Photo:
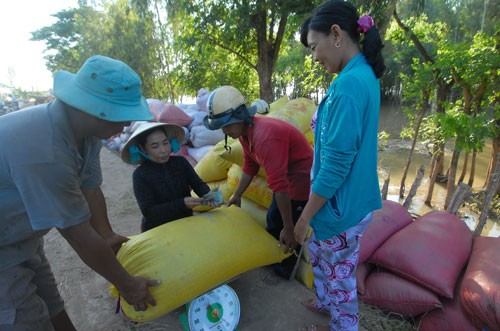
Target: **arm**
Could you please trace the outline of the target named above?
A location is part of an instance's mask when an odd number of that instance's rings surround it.
[[[240,180],[238,187],[233,195],[229,201],[227,205],[229,206],[234,204],[238,206],[241,206],[241,198],[243,194],[250,184],[253,178],[254,177],[250,175],[244,172],[243,172],[241,177]]]
[[[299,243],[303,245],[307,240],[307,234],[309,229],[309,225],[311,220],[321,208],[325,203],[327,199],[313,192],[306,205],[297,222],[295,226],[294,231],[295,240]]]
[[[189,184],[193,191],[200,197],[201,197],[210,192],[210,187],[202,180],[188,161],[184,158],[183,157],[184,160],[187,179],[188,177]]]
[[[93,189],[82,189],[82,192],[88,204],[91,215],[90,223],[94,229],[101,237],[105,239],[108,244],[113,250],[116,253],[124,242],[128,240],[126,237],[116,234],[112,229],[108,219],[105,199],[101,188],[97,188]]]
[[[279,210],[283,221],[283,229],[280,234],[280,244],[285,244],[285,253],[292,252],[297,245],[297,243],[294,238],[294,226],[293,222],[291,202],[289,197],[288,192],[275,192],[275,197],[277,204]]]
[[[127,302],[135,307],[136,310],[141,311],[146,310],[148,304],[153,306],[156,305],[155,301],[148,290],[148,286],[157,286],[160,282],[150,280],[140,277],[131,276],[123,267],[116,258],[112,250],[98,233],[94,229],[90,222],[83,222],[83,223],[59,230],[59,231],[86,264],[91,268],[117,287],[120,293]]]

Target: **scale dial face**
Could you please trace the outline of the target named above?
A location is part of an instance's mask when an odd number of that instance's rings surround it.
[[[190,331],[210,331],[214,330],[221,331],[234,331],[237,327],[240,315],[240,306],[238,298],[234,290],[227,285],[223,285],[206,293],[191,301],[188,311],[188,319]]]

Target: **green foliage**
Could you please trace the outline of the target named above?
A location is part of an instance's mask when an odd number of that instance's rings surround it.
[[[465,150],[470,153],[473,149],[479,151],[483,150],[485,138],[493,138],[495,134],[494,125],[494,120],[486,113],[481,113],[476,116],[472,116],[461,111],[463,107],[462,101],[460,100],[455,103],[454,107],[450,108],[444,113],[440,113],[436,114],[436,120],[439,124],[442,135],[446,139],[455,138],[455,145],[458,150]]]
[[[223,84],[230,84],[255,97],[259,97],[259,85],[271,79],[283,44],[290,41],[299,24],[296,16],[302,16],[311,10],[318,1],[239,1],[174,1],[166,0],[167,7],[172,9],[168,14],[169,19],[184,20],[183,24],[176,24],[172,26],[176,39],[175,50],[181,54],[187,48],[193,50],[182,56],[182,68],[189,68],[191,74],[184,76],[183,83],[186,88],[197,90],[202,82],[204,86],[212,89]],[[283,92],[292,77],[280,77],[278,82],[275,75],[274,81],[280,86],[276,91]],[[289,67],[286,60],[281,64],[282,68]],[[289,60],[297,60],[294,54]]]

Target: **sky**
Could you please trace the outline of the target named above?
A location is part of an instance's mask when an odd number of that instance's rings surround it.
[[[43,51],[45,47],[43,42],[30,41],[31,33],[45,26],[49,26],[56,22],[56,18],[50,16],[61,10],[77,7],[77,0],[1,0],[0,5],[0,83],[29,91],[46,91],[52,88],[52,73],[46,69]]]

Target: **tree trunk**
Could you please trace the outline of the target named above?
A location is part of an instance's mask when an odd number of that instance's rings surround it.
[[[496,158],[498,158],[498,156],[500,152],[500,136],[493,138],[492,140],[492,148],[491,152],[490,157],[487,173],[484,185],[484,189],[486,187],[488,182],[489,182],[489,178],[491,175],[495,170]],[[497,193],[498,194],[500,194],[500,187]]]
[[[412,200],[416,193],[419,186],[420,186],[422,179],[424,175],[424,171],[425,169],[423,165],[421,165],[417,172],[416,176],[409,193],[403,204],[403,208],[404,207],[408,210]]]
[[[447,208],[453,194],[455,190],[455,181],[458,164],[459,157],[460,155],[460,151],[455,148],[452,154],[452,158],[451,158],[448,177],[447,186],[447,191],[444,208],[445,209]]]
[[[436,180],[438,173],[437,169],[442,168],[443,158],[441,157],[437,157],[437,161],[436,161],[432,176],[431,176],[429,184],[428,193],[425,201],[425,205],[432,206],[431,199],[432,199],[433,191]]]
[[[467,170],[468,166],[469,153],[467,151],[464,156],[464,161],[462,171],[460,177],[459,177],[457,185],[461,183],[463,183]]]
[[[469,176],[468,186],[473,187],[474,180],[475,174],[476,165],[477,151],[475,148],[472,153],[471,162],[471,168]]]
[[[406,178],[411,162],[412,157],[416,144],[419,134],[419,130],[424,116],[428,107],[429,92],[428,94],[427,91],[424,91],[424,98],[426,98],[422,104],[423,104],[422,108],[415,124],[415,128],[414,133],[412,144],[406,163],[401,181],[399,196],[402,199],[404,196],[405,186],[405,182]]]
[[[449,205],[446,210],[450,213],[455,214],[457,213],[459,208],[470,193],[471,189],[472,188],[463,183],[460,183],[454,193]]]
[[[390,179],[390,173],[388,177],[384,182],[383,187],[381,193],[381,198],[382,200],[386,200],[387,198],[388,190]]]
[[[257,9],[257,14],[255,17],[255,26],[257,35],[258,49],[258,61],[256,67],[259,77],[260,91],[260,98],[270,103],[274,101],[272,75],[276,63],[287,24],[288,16],[286,13],[282,13],[279,19],[278,27],[275,32],[273,29],[274,25],[268,27],[267,23],[268,16],[267,9],[264,1],[257,1],[256,7]]]
[[[491,173],[490,179],[488,183],[487,190],[485,195],[484,204],[483,203],[481,214],[478,221],[478,224],[472,236],[480,236],[486,223],[489,210],[490,204],[494,196],[500,187],[500,153],[495,156],[496,162],[494,167],[495,171]]]

